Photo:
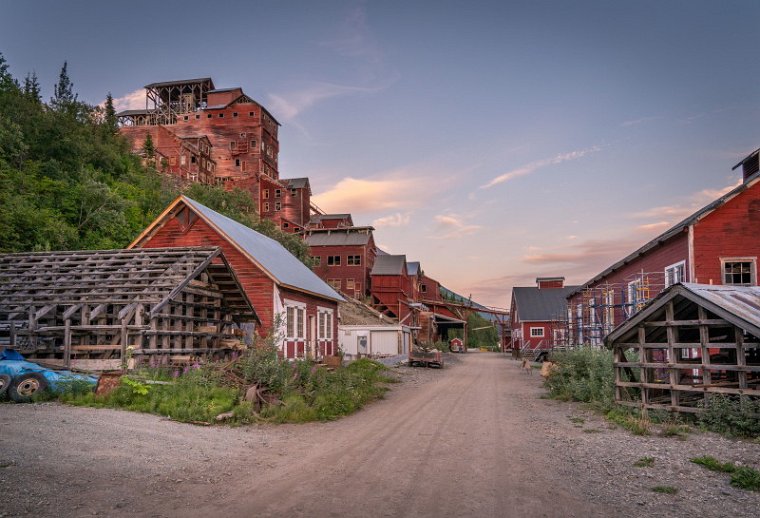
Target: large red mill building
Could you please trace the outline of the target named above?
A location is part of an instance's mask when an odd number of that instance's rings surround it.
[[[280,179],[278,167],[279,144],[278,139],[278,122],[264,107],[249,97],[239,88],[216,89],[211,77],[154,83],[146,86],[146,109],[126,110],[117,114],[121,133],[131,140],[133,151],[140,152],[144,150],[146,138],[150,134],[156,156],[147,158],[156,160],[158,168],[185,180],[222,185],[229,189],[236,187],[250,192],[262,217],[273,220],[284,230],[292,232],[300,231],[308,223],[310,215],[310,188],[306,179]]]

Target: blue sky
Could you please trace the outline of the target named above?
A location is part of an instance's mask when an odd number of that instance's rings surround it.
[[[353,213],[356,223],[376,225],[376,239],[388,252],[405,254],[448,287],[490,305],[506,307],[511,286],[532,284],[537,275],[565,275],[569,283],[581,283],[735,184],[740,176],[730,168],[760,144],[760,69],[756,62],[757,22],[760,18],[760,1],[651,1],[407,2],[385,1],[178,2],[0,1],[0,48],[17,78],[35,70],[48,97],[64,60],[81,99],[98,104],[108,91],[124,102],[139,100],[141,87],[151,82],[211,75],[218,87],[241,86],[282,122],[280,165],[282,177],[310,176],[317,203],[325,210]]]

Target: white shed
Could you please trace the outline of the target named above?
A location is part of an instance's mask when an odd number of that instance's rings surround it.
[[[351,359],[357,358],[360,353],[362,357],[378,358],[402,355],[408,355],[411,342],[411,329],[407,326],[396,324],[379,324],[375,325],[361,324],[359,325],[338,325],[339,344],[346,358]]]

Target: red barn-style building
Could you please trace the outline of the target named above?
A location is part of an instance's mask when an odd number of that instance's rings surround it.
[[[185,196],[180,196],[132,242],[129,248],[149,248],[203,246],[217,246],[221,248],[261,320],[260,335],[266,335],[279,322],[283,338],[280,344],[283,355],[288,358],[333,355],[337,350],[338,302],[345,300],[279,243]]]
[[[568,298],[568,317],[571,343],[601,345],[604,336],[638,311],[667,287],[682,282],[722,285],[757,286],[757,261],[760,254],[760,178],[757,167],[758,150],[739,163],[745,168],[743,182],[728,193],[696,212],[571,292]]]
[[[524,355],[534,357],[557,346],[566,345],[566,327],[567,321],[566,297],[578,287],[576,286],[564,286],[564,277],[541,277],[536,279],[537,287],[513,287],[510,310],[511,344],[513,351],[523,351]]]
[[[352,227],[354,226],[351,214],[345,213],[343,214],[316,214],[311,216],[309,223],[309,228],[316,229],[326,228],[325,229],[348,227]]]
[[[371,295],[373,304],[376,309],[389,316],[398,319],[400,323],[405,323],[412,313],[412,288],[405,255],[398,255],[380,254],[375,259],[374,265],[370,273],[371,279]]]
[[[315,261],[313,271],[335,289],[351,297],[362,298],[370,292],[370,273],[375,263],[376,249],[373,234],[374,228],[370,226],[360,227],[308,228],[305,232],[305,240],[310,248],[310,253]]]

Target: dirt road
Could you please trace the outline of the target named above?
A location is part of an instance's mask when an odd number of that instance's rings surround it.
[[[688,462],[688,456],[706,454],[760,465],[759,446],[701,434],[684,442],[673,439],[635,437],[570,404],[541,399],[540,377],[520,374],[517,363],[497,354],[475,353],[458,357],[458,362],[442,371],[400,368],[403,383],[395,386],[386,398],[349,417],[335,422],[284,426],[196,427],[146,415],[54,405],[0,405],[0,516],[361,516],[521,516],[676,516],[700,511],[709,515],[753,516],[760,507],[759,495],[731,488],[722,476],[708,472]],[[663,465],[655,473],[631,466],[645,451]],[[668,483],[682,490],[677,496],[652,493],[651,486]]]

